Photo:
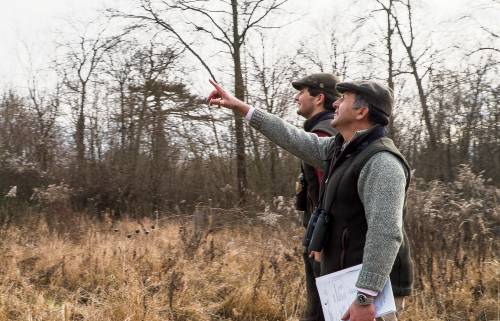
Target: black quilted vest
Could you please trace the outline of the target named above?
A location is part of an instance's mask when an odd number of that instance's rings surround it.
[[[408,189],[410,178],[410,169],[408,163],[390,139],[385,136],[385,129],[380,126],[375,126],[352,141],[342,150],[343,138],[337,134],[334,150],[332,152],[332,160],[328,174],[322,208],[329,209],[331,232],[323,252],[321,264],[321,275],[327,274],[362,263],[363,253],[367,228],[367,223],[364,208],[358,194],[357,183],[361,170],[368,160],[375,154],[382,151],[389,152],[396,156],[406,168],[407,176],[406,190]],[[390,274],[393,291],[395,296],[410,296],[413,279],[413,272],[408,239],[403,226],[403,241]]]

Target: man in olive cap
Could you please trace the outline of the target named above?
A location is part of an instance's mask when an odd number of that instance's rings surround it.
[[[393,95],[389,88],[373,81],[356,81],[339,83],[336,89],[344,95],[334,103],[335,116],[331,124],[338,130],[339,136],[325,138],[303,131],[273,115],[248,105],[227,92],[218,84],[211,81],[215,88],[208,97],[208,103],[223,106],[238,112],[250,121],[250,125],[258,130],[275,143],[313,166],[326,168],[324,183],[320,193],[320,213],[308,250],[321,253],[321,276],[363,263],[356,285],[359,294],[341,319],[353,321],[373,321],[375,317],[374,299],[382,290],[390,274],[394,294],[397,298],[397,305],[402,306],[402,297],[410,295],[412,282],[412,266],[407,238],[404,230],[403,211],[410,175],[409,165],[386,133],[386,129],[393,106]],[[398,320],[394,314],[381,317],[376,320]],[[326,237],[318,231],[326,231]]]
[[[303,126],[305,131],[313,133],[320,137],[329,137],[337,134],[336,130],[331,126],[331,122],[334,117],[333,102],[341,96],[336,89],[338,81],[337,77],[330,73],[316,73],[292,82],[292,86],[299,92],[293,97],[298,106],[297,113],[307,119]],[[303,211],[303,221],[304,227],[307,227],[312,213],[318,204],[319,192],[323,176],[323,171],[312,166],[302,161],[301,168],[300,183],[297,190],[296,199],[297,210]],[[307,301],[301,321],[320,321],[324,320],[323,313],[319,296],[315,282],[315,278],[320,276],[320,263],[314,259],[305,247],[303,255],[306,285],[306,291]]]

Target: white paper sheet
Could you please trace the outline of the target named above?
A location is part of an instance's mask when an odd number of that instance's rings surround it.
[[[325,321],[340,321],[341,318],[353,302],[356,296],[357,291],[355,285],[361,270],[362,265],[358,265],[350,268],[316,278],[316,283],[323,310]],[[382,292],[376,297],[375,301],[376,317],[384,315],[388,313],[396,311],[395,303],[390,280],[388,279]]]

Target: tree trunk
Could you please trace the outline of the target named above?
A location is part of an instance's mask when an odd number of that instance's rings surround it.
[[[429,140],[429,146],[433,151],[437,152],[436,147],[437,149],[437,141],[436,137],[432,123],[430,112],[427,102],[427,97],[424,90],[422,80],[418,74],[417,65],[415,61],[411,52],[409,50],[408,54],[410,59],[410,63],[412,68],[412,73],[415,79],[418,91],[420,103],[422,108],[423,116],[426,127],[428,132]]]
[[[77,157],[77,165],[80,171],[83,167],[85,156],[85,144],[84,140],[85,130],[84,105],[85,107],[86,94],[85,85],[83,85],[82,88],[80,104],[79,108],[79,112],[76,125],[75,138]]]
[[[391,0],[389,2],[389,6],[387,9],[387,35],[386,44],[388,52],[388,85],[394,95],[394,81],[393,76],[394,78],[393,67],[393,58],[392,39],[392,35],[394,30],[391,23],[392,5],[393,1]],[[396,134],[394,124],[394,119],[393,115],[390,115],[389,124],[389,135],[392,139],[396,139]]]
[[[236,140],[237,180],[239,201],[244,203],[245,199],[245,192],[248,186],[246,171],[245,145],[243,119],[234,111],[235,136]],[[242,69],[241,64],[241,57],[240,53],[241,45],[238,27],[238,15],[237,0],[231,0],[233,23],[233,49],[234,73],[235,97],[243,101],[245,100],[244,93],[244,86]]]

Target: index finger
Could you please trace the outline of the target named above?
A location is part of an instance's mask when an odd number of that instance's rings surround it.
[[[209,82],[215,87],[217,91],[222,92],[225,90],[215,81],[211,79],[209,79]]]

